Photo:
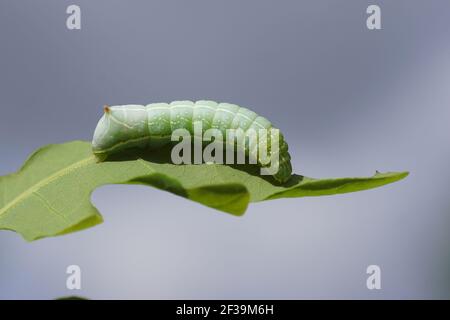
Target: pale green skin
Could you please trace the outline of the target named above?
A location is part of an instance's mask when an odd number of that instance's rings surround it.
[[[272,128],[272,124],[265,118],[246,108],[233,104],[208,101],[175,101],[169,104],[165,103],[154,103],[146,105],[124,105],[107,107],[103,116],[97,124],[92,143],[94,153],[102,159],[110,154],[120,152],[131,147],[150,148],[154,149],[159,148],[171,142],[171,135],[174,130],[180,128],[186,129],[193,135],[193,123],[201,120],[203,132],[211,128],[219,129],[225,138],[226,129],[241,129],[245,132],[251,128],[255,130]],[[284,183],[290,178],[292,171],[288,146],[280,132],[279,151],[279,171],[272,176],[279,182]]]

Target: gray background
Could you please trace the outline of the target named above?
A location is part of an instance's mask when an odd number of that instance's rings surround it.
[[[295,171],[314,177],[370,175],[379,171],[410,170],[411,174],[406,180],[375,190],[332,197],[285,199],[251,205],[245,217],[237,218],[158,190],[139,186],[105,186],[93,193],[93,202],[103,214],[106,223],[83,232],[27,243],[18,234],[0,230],[0,298],[52,298],[72,294],[101,298],[450,298],[449,209],[450,107],[450,1],[438,1],[239,1],[180,1],[0,1],[0,175],[17,170],[28,154],[41,145],[77,139],[90,139],[104,104],[145,103],[183,99],[209,99],[238,103],[264,115],[283,130],[290,147]],[[77,263],[82,269],[82,290],[75,292],[65,289],[66,266]],[[376,3],[382,7],[382,31],[368,31],[365,24],[367,5]],[[82,31],[66,30],[66,7],[74,3],[82,7]],[[366,266],[377,263],[382,269],[382,290],[366,289]]]

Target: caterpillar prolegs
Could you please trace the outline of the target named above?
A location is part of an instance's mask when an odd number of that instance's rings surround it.
[[[247,133],[255,132],[257,140],[262,141],[262,131],[277,131],[267,119],[246,108],[233,104],[202,100],[197,102],[187,101],[175,101],[169,104],[165,103],[154,103],[146,105],[130,105],[104,106],[104,114],[97,124],[92,143],[94,153],[102,159],[109,155],[134,147],[149,148],[157,149],[171,142],[172,133],[178,129],[184,129],[191,134],[195,134],[196,125],[200,123],[202,134],[210,129],[217,129],[225,138],[229,129],[243,130],[248,143]],[[276,165],[277,171],[272,174],[275,180],[281,183],[285,182],[290,178],[292,170],[287,145],[282,134],[277,135],[278,139],[278,148],[271,148],[272,134],[268,133],[264,137],[265,144],[272,163],[268,165],[267,158],[263,161],[261,154],[256,152],[256,162],[262,167],[273,166],[273,161],[277,161]],[[245,142],[245,154],[252,153],[252,146]]]

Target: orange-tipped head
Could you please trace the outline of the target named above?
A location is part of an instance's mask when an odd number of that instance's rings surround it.
[[[105,113],[109,113],[111,109],[110,108],[108,105],[104,105],[103,109]]]

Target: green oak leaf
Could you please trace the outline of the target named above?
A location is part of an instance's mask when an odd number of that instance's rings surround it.
[[[101,162],[92,154],[90,142],[74,141],[68,143],[47,145],[35,151],[27,160],[18,172],[0,177],[0,229],[10,230],[20,233],[26,240],[30,241],[45,237],[60,235],[85,229],[102,222],[102,217],[90,200],[91,194],[97,187],[108,184],[140,184],[156,187],[216,209],[236,215],[242,215],[246,210],[249,203],[279,198],[330,195],[370,189],[400,180],[407,176],[407,172],[378,173],[371,177],[327,179],[314,179],[294,174],[284,185],[276,185],[269,177],[259,176],[259,168],[252,166],[232,166],[213,164],[189,165],[174,165],[169,162],[170,150],[166,149],[130,152]]]

